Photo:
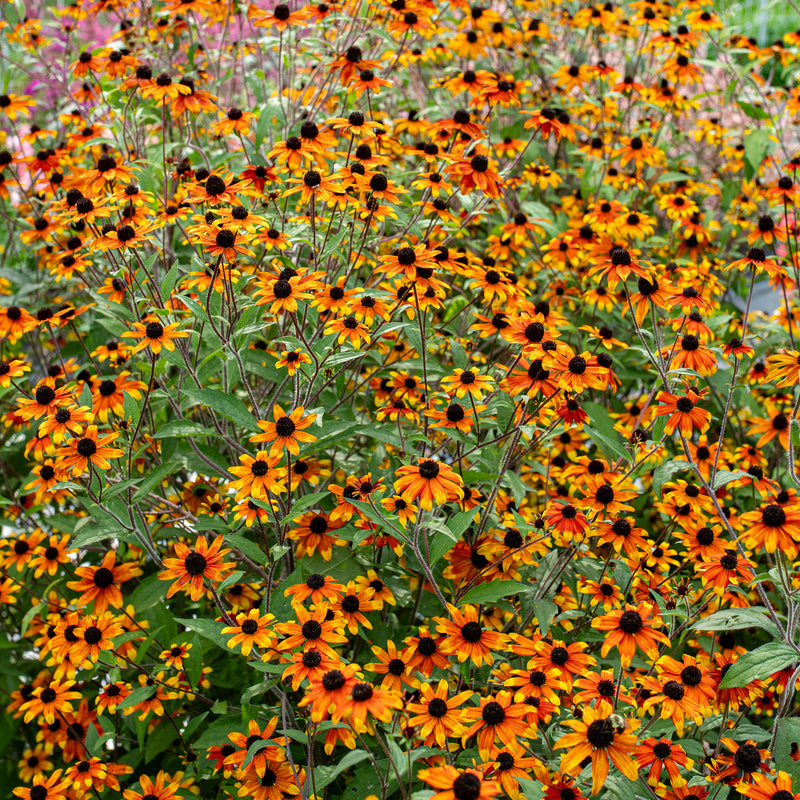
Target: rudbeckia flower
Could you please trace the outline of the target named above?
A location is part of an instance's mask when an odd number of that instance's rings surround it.
[[[611,705],[601,701],[595,708],[584,708],[581,720],[567,720],[564,724],[571,728],[574,732],[564,735],[553,744],[556,749],[568,748],[569,752],[562,757],[561,769],[568,774],[575,774],[580,770],[582,761],[587,758],[591,760],[592,786],[592,794],[597,794],[604,785],[608,777],[610,764],[619,769],[628,780],[635,781],[638,775],[638,767],[631,756],[636,745],[636,736],[626,732],[627,726],[625,719],[613,714]]]

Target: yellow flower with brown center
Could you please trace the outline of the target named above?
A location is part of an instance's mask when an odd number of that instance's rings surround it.
[[[120,458],[123,454],[123,450],[110,446],[119,436],[119,432],[112,432],[99,436],[97,425],[89,425],[81,436],[70,439],[65,446],[61,447],[57,452],[58,464],[60,468],[71,471],[73,476],[80,476],[86,471],[90,464],[98,470],[107,470],[111,468],[110,459]]]
[[[273,628],[275,617],[271,614],[260,615],[258,608],[253,608],[247,613],[242,612],[236,615],[236,625],[227,626],[222,629],[222,634],[233,636],[225,642],[229,648],[234,649],[240,644],[242,655],[249,656],[253,647],[268,648],[276,638]]]
[[[205,592],[204,581],[211,583],[219,582],[224,572],[235,565],[231,562],[224,562],[224,556],[231,550],[222,548],[224,537],[219,534],[209,546],[204,535],[199,537],[193,549],[178,541],[174,546],[175,557],[165,558],[163,562],[166,569],[159,573],[159,580],[173,580],[167,592],[167,598],[171,597],[180,590],[187,591],[193,601],[198,601]]]
[[[74,691],[75,681],[54,681],[46,685],[40,686],[34,689],[32,698],[23,704],[20,709],[24,714],[23,719],[26,723],[41,715],[48,724],[54,723],[57,714],[72,713],[73,709],[72,701],[81,697],[80,692]]]
[[[394,490],[408,502],[418,500],[420,505],[423,509],[430,510],[434,504],[441,505],[449,501],[458,499],[461,495],[461,490],[463,482],[459,475],[448,465],[433,459],[420,458],[417,465],[405,465],[397,469],[395,473],[398,478],[394,484]]]
[[[281,406],[276,404],[273,408],[273,415],[274,421],[258,421],[258,427],[264,432],[250,437],[250,441],[257,443],[272,443],[269,453],[270,457],[277,457],[284,449],[293,455],[299,455],[299,442],[307,443],[315,441],[317,437],[303,430],[314,422],[316,418],[310,415],[303,418],[304,406],[299,406],[287,415]]]
[[[143,322],[134,323],[135,330],[122,333],[123,338],[140,339],[131,352],[131,356],[148,346],[154,355],[160,353],[162,347],[169,351],[173,351],[175,347],[173,340],[177,338],[185,338],[189,336],[188,332],[176,330],[180,323],[178,322],[165,325],[154,319]]]
[[[602,701],[595,707],[584,708],[581,720],[568,720],[563,723],[574,731],[563,736],[554,745],[555,749],[568,748],[568,752],[561,759],[561,771],[569,775],[577,775],[582,767],[582,762],[587,758],[591,760],[592,785],[592,794],[599,792],[608,778],[610,762],[631,781],[637,780],[638,768],[631,755],[636,749],[636,737],[626,732],[624,720],[620,731],[619,721],[612,714],[613,709],[609,703]]]

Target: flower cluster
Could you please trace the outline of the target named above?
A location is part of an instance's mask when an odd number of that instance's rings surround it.
[[[4,3],[0,41],[8,65],[0,103],[0,584],[2,718],[0,782],[22,800],[253,798],[257,800],[447,800],[534,799],[711,800],[734,791],[752,800],[800,800],[800,645],[800,464],[800,265],[797,172],[800,167],[800,31],[762,47],[741,20],[707,0],[469,4],[466,0],[333,0],[317,3],[209,0]]]

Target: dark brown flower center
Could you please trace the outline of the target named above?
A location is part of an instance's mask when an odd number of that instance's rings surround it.
[[[619,629],[628,634],[634,635],[642,629],[644,624],[640,615],[636,610],[627,610],[620,616],[619,623]]]
[[[586,734],[588,742],[596,749],[608,748],[614,742],[615,732],[613,727],[608,719],[599,719],[591,723],[587,728]]]
[[[476,800],[480,797],[481,791],[481,781],[476,775],[466,772],[459,775],[453,782],[452,790],[455,800]]]
[[[465,624],[461,629],[462,638],[469,643],[477,643],[482,638],[482,627],[478,622],[470,621]]]
[[[201,575],[207,567],[207,559],[202,554],[195,552],[191,552],[184,558],[184,566],[188,574],[192,576]]]

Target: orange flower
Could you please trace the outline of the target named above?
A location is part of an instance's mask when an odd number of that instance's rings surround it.
[[[589,521],[583,512],[571,504],[556,503],[552,506],[548,506],[542,516],[548,528],[552,528],[560,534],[565,535],[568,540],[582,539],[590,527]]]
[[[463,703],[473,695],[473,691],[467,690],[448,698],[448,685],[446,680],[440,680],[435,690],[426,682],[420,687],[419,702],[409,703],[407,707],[408,713],[417,715],[409,717],[409,726],[420,727],[419,734],[425,738],[425,745],[445,748],[447,739],[461,736],[464,730],[463,715],[459,708]]]
[[[176,542],[173,548],[176,556],[165,558],[163,562],[166,569],[158,574],[159,579],[173,581],[167,592],[167,598],[171,597],[180,590],[187,590],[192,600],[197,602],[203,595],[205,590],[204,581],[207,580],[211,583],[220,582],[223,572],[232,568],[234,563],[222,561],[230,549],[221,549],[224,539],[223,535],[218,535],[209,546],[204,535],[200,536],[193,549],[181,542]]]
[[[80,580],[66,583],[69,589],[83,594],[75,601],[80,608],[94,601],[94,613],[99,614],[105,613],[109,605],[115,608],[121,608],[123,604],[123,598],[119,586],[123,583],[143,573],[137,565],[131,563],[115,565],[116,555],[116,550],[110,550],[105,553],[100,566],[96,567],[91,566],[87,567],[83,566],[76,567],[75,574]]]
[[[342,344],[348,337],[354,349],[360,349],[362,343],[369,344],[371,340],[369,329],[354,316],[351,315],[340,319],[335,319],[328,323],[325,329],[325,335],[338,334],[338,344]]]
[[[189,332],[181,332],[176,330],[180,323],[176,322],[165,326],[156,320],[134,323],[135,331],[125,331],[121,337],[139,339],[139,343],[131,350],[132,355],[149,346],[153,354],[159,354],[162,347],[169,351],[174,351],[175,347],[173,340],[177,338],[184,338],[189,336]]]
[[[215,133],[220,136],[235,134],[243,137],[249,134],[251,125],[256,119],[256,114],[249,112],[245,112],[238,108],[231,107],[224,118],[214,123],[212,127]]]
[[[352,689],[358,682],[359,665],[355,664],[350,664],[329,670],[323,674],[319,681],[312,682],[306,694],[298,705],[302,708],[311,705],[311,720],[318,723],[328,718],[331,711],[344,705]]]
[[[180,782],[171,780],[168,774],[159,770],[154,781],[146,775],[141,775],[139,781],[141,792],[129,789],[123,791],[123,796],[124,800],[144,800],[144,798],[155,798],[158,800],[173,800],[178,796],[176,793],[180,788]]]
[[[461,177],[459,189],[464,194],[468,196],[476,187],[489,198],[496,199],[501,196],[501,188],[504,184],[498,173],[494,171],[492,163],[484,152],[478,152],[470,158],[461,159],[446,168],[446,173]]]
[[[585,758],[591,759],[592,794],[598,793],[605,783],[609,773],[609,761],[631,781],[635,781],[638,775],[638,768],[631,756],[636,746],[636,736],[625,732],[625,721],[621,722],[621,730],[612,714],[613,709],[609,703],[602,701],[594,708],[590,707],[583,709],[582,720],[567,720],[563,723],[574,731],[559,738],[554,745],[555,749],[568,748],[569,752],[562,757],[561,771],[567,774],[577,775]]]
[[[313,199],[318,199],[324,202],[335,199],[334,193],[339,190],[341,185],[339,181],[341,177],[339,173],[325,175],[316,170],[309,170],[300,178],[290,178],[287,183],[294,186],[283,192],[282,197],[289,197],[297,193],[301,194],[300,200],[301,204],[307,204]]]
[[[327,619],[328,607],[324,604],[317,604],[313,612],[300,605],[294,606],[297,622],[278,623],[275,628],[278,632],[286,637],[277,645],[277,649],[283,651],[302,646],[304,651],[316,649],[332,658],[338,657],[330,644],[339,644],[347,642],[347,638],[339,632],[341,628],[340,622],[337,618]]]
[[[659,644],[669,645],[669,640],[666,635],[652,627],[655,617],[655,607],[643,601],[636,606],[628,604],[622,609],[616,609],[592,620],[592,627],[609,632],[601,648],[601,655],[606,656],[613,648],[618,650],[623,667],[627,667],[631,662],[638,647],[650,658],[657,654]]]
[[[37,384],[32,397],[21,398],[17,400],[18,413],[21,418],[26,421],[56,414],[62,408],[66,408],[75,404],[73,391],[66,387],[56,387],[55,379],[48,377]]]
[[[729,585],[739,585],[750,586],[754,578],[753,563],[749,560],[741,557],[733,548],[713,560],[705,560],[696,568],[702,577],[703,585],[712,587],[715,593],[721,597],[728,589]],[[793,542],[790,547],[783,546],[780,550],[792,558],[796,557],[797,545]],[[795,552],[795,556],[790,555]]]
[[[358,681],[353,684],[348,695],[341,699],[334,706],[331,715],[333,722],[338,722],[345,718],[357,730],[362,729],[367,721],[368,715],[386,723],[391,721],[393,712],[403,708],[403,701],[400,695],[390,690],[375,687],[369,683]]]
[[[277,636],[272,629],[275,618],[272,614],[260,615],[258,608],[253,608],[247,613],[242,612],[236,615],[236,626],[227,626],[222,629],[222,635],[233,635],[226,643],[228,647],[233,649],[241,643],[241,651],[243,655],[248,656],[254,646],[265,649],[269,647]]]
[[[74,406],[65,408],[60,408],[52,414],[48,416],[46,420],[40,424],[38,431],[38,437],[50,436],[54,444],[60,444],[69,432],[77,437],[82,434],[84,424],[92,421],[93,417],[88,408],[84,406]]]
[[[80,438],[76,437],[71,439],[57,451],[57,457],[60,468],[71,471],[74,476],[81,476],[91,463],[98,470],[107,470],[111,468],[110,459],[120,458],[123,454],[123,450],[109,445],[119,437],[119,432],[111,432],[99,437],[97,425],[89,425]]]
[[[0,112],[14,122],[19,115],[26,116],[30,116],[30,109],[36,106],[36,101],[30,96],[26,95],[6,94],[0,95]]]
[[[53,681],[46,685],[39,686],[33,690],[31,699],[21,705],[20,710],[24,712],[23,720],[26,724],[41,714],[47,724],[53,724],[57,714],[72,713],[73,709],[71,701],[81,697],[80,693],[72,689],[75,685],[75,681]]]
[[[800,544],[800,509],[793,505],[781,505],[777,503],[769,503],[758,509],[742,514],[742,522],[745,526],[745,531],[741,538],[747,546],[753,549],[763,549],[768,553],[782,552],[791,559],[796,558]],[[736,565],[732,565],[735,571],[738,561]]]
[[[638,261],[626,248],[619,246],[614,246],[607,258],[590,270],[589,275],[597,275],[600,279],[605,277],[610,288],[614,289],[618,283],[626,281],[629,276],[633,274],[640,278],[646,279],[650,277],[648,268]]]
[[[437,791],[431,796],[430,800],[478,800],[489,800],[501,792],[501,786],[493,781],[487,780],[482,772],[472,769],[461,770],[449,765],[429,768],[418,771],[418,777]]]
[[[411,654],[406,651],[399,652],[394,642],[390,639],[387,643],[386,650],[376,645],[372,645],[372,651],[380,661],[366,664],[365,669],[370,672],[383,675],[380,688],[387,688],[400,692],[405,685],[415,690],[419,684],[418,679],[413,676],[409,663]],[[380,606],[373,593],[373,598],[376,608]],[[369,594],[371,590],[367,589],[365,593]]]
[[[798,800],[800,793],[793,791],[793,783],[792,778],[786,771],[778,771],[776,776],[768,776],[758,772],[752,772],[752,782],[743,781],[736,786],[736,790],[751,800],[771,800],[777,796],[782,800]]]
[[[666,434],[671,434],[680,427],[680,434],[687,439],[691,438],[694,428],[703,433],[710,425],[710,413],[696,406],[697,401],[703,397],[707,392],[702,389],[689,388],[684,395],[671,394],[666,392],[660,392],[657,397],[659,404],[654,410],[655,416],[669,416],[665,429]]]
[[[236,466],[229,468],[229,472],[238,478],[230,483],[230,487],[237,490],[236,500],[240,501],[251,495],[258,499],[268,499],[268,494],[279,494],[287,491],[284,481],[286,477],[286,468],[277,466],[280,458],[271,456],[267,451],[258,451],[255,458],[246,454],[239,456],[241,466]]]
[[[124,630],[110,612],[104,612],[104,614],[85,617],[74,631],[73,635],[79,640],[71,645],[68,650],[70,659],[74,664],[92,664],[97,662],[101,651],[114,649],[113,638],[122,634]]]
[[[528,709],[524,703],[512,703],[512,693],[500,690],[496,695],[488,695],[481,698],[479,707],[466,709],[462,715],[466,723],[473,722],[462,736],[462,745],[466,746],[466,741],[477,732],[479,754],[485,759],[494,757],[499,751],[495,741],[499,740],[505,747],[512,749],[518,748],[518,737],[525,737],[533,734],[526,720]]]
[[[671,786],[678,788],[685,786],[687,782],[679,770],[679,766],[690,770],[693,765],[693,761],[687,757],[682,747],[663,737],[658,740],[651,737],[642,742],[638,747],[635,757],[639,768],[650,766],[647,781],[652,786],[658,786],[662,770],[666,767]]]
[[[406,465],[397,469],[395,473],[399,477],[394,484],[394,490],[407,502],[413,502],[417,500],[423,509],[430,510],[434,504],[440,505],[460,498],[463,482],[459,475],[453,471],[451,467],[441,462],[431,459],[420,458],[417,465]]]
[[[435,618],[436,630],[444,636],[439,645],[439,649],[445,654],[457,654],[458,662],[463,662],[469,659],[478,667],[485,663],[491,664],[495,662],[491,650],[500,650],[506,642],[506,636],[496,631],[486,629],[478,619],[477,608],[472,605],[465,606],[463,613],[452,604],[446,605],[452,619]]]
[[[344,593],[344,586],[329,575],[322,575],[318,573],[312,573],[304,582],[295,584],[286,588],[283,595],[292,598],[292,605],[299,604],[310,598],[312,604],[325,603],[336,603],[340,601]]]
[[[67,800],[71,783],[64,775],[62,779],[62,769],[57,769],[48,778],[41,774],[34,774],[31,787],[17,787],[12,790],[13,794],[23,800]]]
[[[523,127],[526,129],[535,129],[540,135],[543,140],[547,140],[552,132],[557,140],[561,139],[565,132],[564,127],[557,117],[557,113],[552,109],[546,107],[536,111],[523,111],[522,113],[529,117],[525,122]]]
[[[311,415],[303,418],[304,406],[299,406],[287,416],[280,405],[274,405],[273,410],[274,422],[268,421],[259,421],[257,426],[265,432],[250,437],[250,441],[256,443],[266,443],[273,442],[269,452],[270,457],[277,457],[284,449],[295,455],[299,455],[299,442],[312,442],[318,438],[303,430],[315,422],[316,417]]]

